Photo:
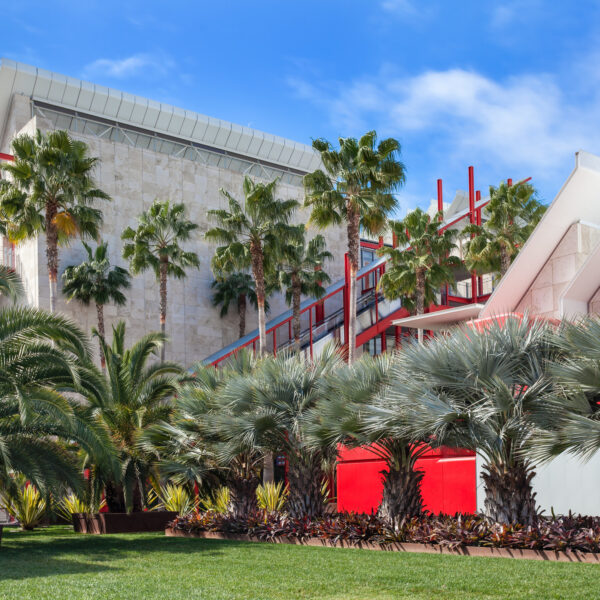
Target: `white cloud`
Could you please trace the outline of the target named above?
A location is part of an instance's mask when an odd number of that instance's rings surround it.
[[[386,73],[376,77],[333,86],[319,87],[296,79],[291,82],[297,94],[326,108],[334,125],[358,135],[366,126],[400,137],[408,144],[421,146],[424,139],[433,141],[437,160],[443,154],[451,164],[485,163],[508,170],[516,168],[538,177],[549,177],[553,170],[572,160],[572,154],[581,147],[600,154],[600,130],[596,125],[600,120],[600,79],[595,88],[577,96],[572,81],[566,81],[556,76],[544,74],[519,75],[497,81],[475,71],[459,68],[437,71],[426,71],[413,76],[399,77]]]
[[[163,75],[173,67],[172,61],[167,58],[150,54],[139,53],[128,57],[117,59],[100,58],[87,65],[83,71],[84,78],[103,77],[108,77],[116,79],[124,79],[141,76],[148,76]]]
[[[382,9],[389,12],[409,14],[415,14],[418,12],[412,0],[382,0],[381,5]]]

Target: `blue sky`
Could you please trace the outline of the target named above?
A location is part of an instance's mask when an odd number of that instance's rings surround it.
[[[315,137],[357,136],[369,129],[376,129],[380,137],[395,136],[401,141],[408,182],[399,195],[403,211],[416,205],[427,206],[435,193],[435,178],[443,177],[446,199],[467,185],[467,165],[475,165],[476,186],[482,190],[504,178],[532,177],[542,199],[550,202],[573,167],[575,151],[581,148],[600,155],[600,0],[526,0],[501,2],[460,0],[254,0],[142,2],[85,1],[71,2],[56,0],[52,2],[4,2],[0,24],[0,55],[308,143]]]

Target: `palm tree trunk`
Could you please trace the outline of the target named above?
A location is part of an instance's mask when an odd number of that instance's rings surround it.
[[[55,313],[56,311],[58,268],[58,234],[54,222],[57,212],[56,204],[53,202],[49,202],[46,207],[45,220],[46,244],[46,250],[49,284],[50,308],[50,312]]]
[[[379,516],[387,520],[394,529],[399,521],[404,517],[420,516],[423,512],[423,500],[421,492],[421,483],[424,475],[423,471],[415,470],[412,465],[402,465],[396,466],[388,465],[387,470],[380,471],[383,476],[383,496],[378,512]]]
[[[360,232],[360,214],[349,201],[348,206],[348,223],[347,227],[348,245],[348,252],[350,272],[349,291],[348,296],[349,300],[348,315],[349,320],[348,327],[348,364],[353,364],[356,351],[357,304],[356,291],[356,274],[358,270],[359,260]]]
[[[509,268],[511,263],[510,257],[506,248],[504,245],[500,245],[500,264],[501,276],[505,275]]]
[[[416,312],[418,316],[424,313],[425,305],[424,307],[425,295],[425,272],[421,269],[417,269],[416,276],[415,296]],[[418,335],[418,343],[421,344],[423,343],[423,329],[417,329]]]
[[[493,521],[503,524],[512,524],[516,523],[526,526],[535,525],[538,514],[535,498],[536,494],[532,488],[531,482],[536,472],[525,463],[519,462],[509,466],[505,465],[487,464],[483,466],[483,472],[481,476],[484,482],[485,490],[485,509],[487,514]]]
[[[238,306],[239,324],[239,338],[244,337],[245,333],[246,311],[246,294],[239,294],[237,302]]]
[[[298,275],[294,273],[292,276],[292,300],[293,322],[294,347],[295,351],[300,351],[301,317],[300,313],[301,303],[301,287]]]
[[[326,502],[322,488],[325,478],[325,474],[321,467],[321,456],[317,454],[304,457],[289,461],[288,475],[289,493],[286,503],[289,515],[293,518],[312,517],[318,517],[324,515]]]
[[[227,486],[230,490],[231,508],[232,515],[238,518],[242,518],[251,514],[257,510],[257,503],[256,490],[260,482],[259,478],[253,473],[248,477],[241,477],[233,472],[227,481]]]
[[[101,367],[104,371],[106,365],[102,345],[102,343],[105,339],[105,328],[103,306],[104,305],[96,303],[96,307],[98,324],[98,332],[101,338],[99,342],[100,357]]]
[[[259,355],[263,356],[266,352],[266,327],[265,304],[265,298],[264,261],[263,252],[260,243],[252,241],[250,246],[252,262],[252,269],[255,282],[257,300],[259,335]]]
[[[168,262],[168,257],[161,257],[160,264],[160,326],[162,335],[166,335],[166,325],[167,303],[167,284]],[[161,348],[161,362],[165,362],[165,351],[166,341],[163,341]]]

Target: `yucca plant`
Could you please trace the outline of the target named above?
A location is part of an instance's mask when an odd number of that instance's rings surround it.
[[[217,490],[201,499],[200,504],[201,508],[205,511],[220,514],[226,514],[229,512],[231,501],[229,488],[222,486],[217,489]]]
[[[279,483],[267,482],[263,485],[259,485],[256,491],[258,507],[268,512],[281,512],[285,505],[289,491],[287,485],[280,481]]]
[[[54,509],[57,514],[65,520],[70,522],[73,514],[91,514],[97,512],[105,507],[107,502],[103,498],[97,508],[85,499],[77,496],[75,493],[71,493],[62,497],[55,505]]]
[[[185,516],[197,510],[198,502],[185,486],[168,483],[163,486],[155,487],[150,493],[150,503],[154,497],[158,501],[154,508],[156,510],[160,509],[175,512],[180,516]]]
[[[0,504],[5,508],[9,515],[19,522],[23,530],[32,530],[38,525],[45,515],[47,505],[46,501],[37,489],[31,485],[24,485],[10,493],[4,492],[0,492]]]

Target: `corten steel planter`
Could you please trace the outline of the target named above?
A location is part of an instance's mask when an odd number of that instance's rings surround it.
[[[319,547],[331,547],[361,549],[370,550],[436,554],[443,555],[489,557],[538,560],[553,562],[587,563],[600,564],[600,554],[575,551],[550,551],[472,546],[462,546],[453,548],[436,544],[406,543],[397,542],[386,544],[364,542],[357,544],[352,544],[342,540],[335,542],[326,539],[312,538],[301,539],[282,537],[275,538],[268,542],[246,534],[226,534],[218,532],[202,531],[190,533],[180,530],[167,527],[164,534],[168,537],[181,537],[253,542],[300,545]]]
[[[165,511],[147,511],[149,512],[121,513],[107,513],[87,514],[77,513],[72,515],[72,521],[75,532],[87,534],[103,534],[126,533],[153,532],[163,531],[172,520],[177,516],[177,512]]]

